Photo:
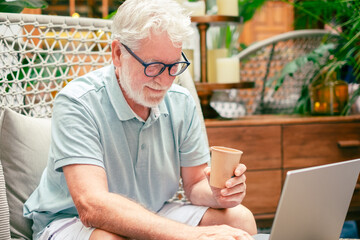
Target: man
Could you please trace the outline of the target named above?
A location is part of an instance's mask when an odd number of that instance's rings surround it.
[[[187,239],[253,239],[249,236],[256,233],[256,224],[250,211],[240,204],[245,195],[245,166],[240,164],[224,189],[211,188],[208,183],[210,169],[206,167],[210,157],[192,97],[185,89],[173,84],[175,77],[183,72],[189,64],[182,52],[181,44],[191,33],[189,17],[183,14],[179,5],[171,0],[127,0],[119,9],[113,22],[112,65],[92,72],[68,84],[59,94],[54,104],[52,124],[52,138],[48,165],[44,172],[39,186],[24,205],[24,216],[33,219],[34,239]],[[192,204],[167,203],[177,190],[180,177],[182,177],[185,192]]]

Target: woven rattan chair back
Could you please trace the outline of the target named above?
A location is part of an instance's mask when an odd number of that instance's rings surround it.
[[[246,107],[247,115],[260,114],[287,113],[291,113],[300,95],[302,86],[306,79],[316,70],[314,64],[311,62],[306,63],[301,69],[291,76],[287,76],[279,90],[275,92],[273,86],[267,86],[269,80],[277,76],[288,63],[317,49],[322,43],[329,42],[336,42],[336,36],[325,30],[297,30],[278,35],[256,43],[250,46],[238,54],[240,65],[240,77],[241,81],[250,81],[255,82],[255,88],[251,89],[242,89],[238,91],[239,96],[243,101]],[[273,85],[277,82],[273,80]]]
[[[0,14],[0,105],[2,109],[6,106],[22,114],[37,117],[51,117],[51,111],[53,100],[57,92],[63,88],[69,81],[90,71],[111,64],[111,35],[110,31],[111,21],[98,19],[19,14]]]

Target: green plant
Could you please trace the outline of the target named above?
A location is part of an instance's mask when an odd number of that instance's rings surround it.
[[[350,69],[349,75],[353,76],[351,82],[360,83],[360,2],[357,0],[323,0],[299,1],[281,0],[293,5],[301,17],[294,21],[300,26],[318,26],[320,23],[338,34],[338,39],[337,44],[330,49],[328,45],[322,46],[310,54],[295,60],[287,65],[283,70],[276,86],[277,89],[281,85],[285,75],[293,73],[301,68],[306,61],[313,61],[319,67],[303,86],[301,96],[295,109],[295,113],[307,114],[310,108],[310,99],[308,87],[318,76],[326,70],[328,76],[335,74],[339,75]],[[348,115],[352,105],[360,95],[359,89],[351,95],[348,103],[341,115]],[[319,59],[325,50],[331,54],[326,59],[325,63],[320,63]]]
[[[7,0],[0,0],[0,12],[16,13],[20,13],[24,8],[38,9],[39,8],[45,8],[49,5],[48,4],[46,1],[42,0],[11,0],[13,1]]]
[[[220,26],[216,28],[212,28],[209,32],[212,34],[210,34],[212,43],[212,48],[215,49],[224,48],[228,49],[228,55],[231,56],[237,53],[237,40],[239,36],[240,30],[241,32],[241,26],[239,25],[227,24],[224,26]]]
[[[259,9],[265,4],[267,0],[238,0],[239,16],[241,16],[242,20],[241,24],[235,26],[228,24],[226,26],[218,27],[220,28],[213,32],[212,43],[213,48],[227,48],[229,56],[236,54],[238,49],[241,49],[238,45],[238,37],[242,30],[244,23],[252,19],[258,9]],[[246,46],[242,46],[241,48],[246,48]]]
[[[243,19],[243,23],[244,23],[252,19],[257,10],[263,6],[267,0],[238,0],[239,14]]]
[[[269,87],[273,86],[275,91],[276,91],[281,87],[287,76],[293,76],[303,68],[307,64],[311,63],[315,71],[309,71],[304,78],[304,82],[301,90],[301,94],[294,109],[293,113],[298,114],[305,114],[310,113],[311,109],[310,102],[310,95],[308,89],[308,87],[316,77],[320,74],[321,70],[326,64],[329,58],[333,53],[337,46],[333,43],[324,43],[317,48],[309,53],[297,58],[285,65],[281,72],[276,75],[267,81],[266,86]],[[324,38],[324,42],[327,40]],[[275,81],[275,84],[272,83]]]
[[[249,21],[253,18],[255,14],[268,0],[238,0],[239,16],[243,17],[242,18],[242,22],[243,24],[248,21]],[[247,45],[243,43],[239,43],[239,46],[237,46],[237,49],[242,50],[248,47],[247,46]],[[239,31],[239,35],[241,33],[242,29],[240,29]]]

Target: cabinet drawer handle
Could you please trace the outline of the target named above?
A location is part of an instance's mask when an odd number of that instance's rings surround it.
[[[337,142],[339,148],[345,148],[356,147],[360,147],[360,141],[358,140],[341,140]]]

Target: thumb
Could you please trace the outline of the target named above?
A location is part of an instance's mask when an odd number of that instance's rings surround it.
[[[209,180],[210,176],[211,168],[210,167],[206,167],[205,169],[204,167],[204,173],[208,180]]]

